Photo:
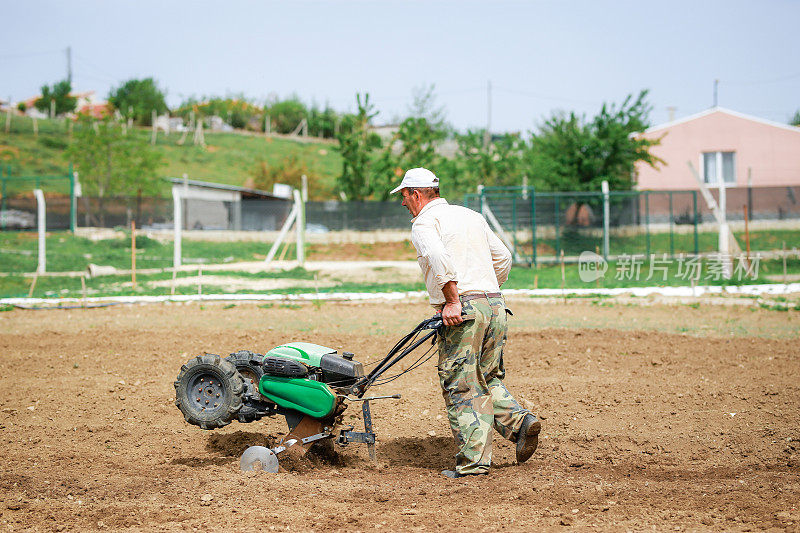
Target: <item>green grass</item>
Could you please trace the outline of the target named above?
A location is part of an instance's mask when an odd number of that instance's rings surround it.
[[[129,275],[104,276],[86,279],[86,296],[167,295],[171,293],[169,285],[155,288],[150,282],[170,280],[172,276],[170,271],[152,274],[137,274],[137,288],[132,287]],[[332,280],[336,284],[315,289],[307,287],[293,287],[271,290],[237,290],[241,294],[298,294],[303,293],[421,291],[425,290],[422,282],[400,283],[395,282],[379,283],[363,283]],[[616,279],[617,264],[611,263],[601,283],[586,283],[580,280],[577,265],[566,265],[566,288],[625,288],[656,285],[687,286],[691,284],[688,280],[677,276],[672,268],[666,281],[645,279],[648,273],[645,267],[639,280],[632,279]],[[538,288],[560,289],[561,285],[561,271],[559,266],[542,266],[537,269],[513,268],[504,289],[534,289],[536,277]],[[37,297],[79,297],[83,295],[80,277],[47,276],[38,278],[33,295]],[[727,285],[769,283],[764,274],[774,274],[782,271],[781,260],[761,261],[758,278],[726,281],[715,279],[706,267],[702,270],[699,285]],[[314,273],[301,269],[295,269],[290,271],[263,273],[249,273],[233,271],[222,271],[208,272],[205,276],[220,276],[243,280],[259,278],[308,280],[314,278]],[[0,297],[22,297],[27,295],[33,278],[20,275],[0,276]],[[221,294],[229,292],[225,287],[213,285],[208,280],[202,286],[203,294]],[[197,294],[197,286],[176,286],[176,294]],[[800,274],[800,260],[790,260],[787,265],[789,273]],[[792,305],[775,300],[774,310],[793,309]],[[197,275],[193,273],[179,273],[178,278]],[[604,305],[601,298],[599,305]]]
[[[125,238],[94,241],[63,232],[51,234],[47,240],[47,272],[85,271],[90,263],[130,269],[130,239]],[[145,274],[140,270],[172,267],[173,243],[163,243],[140,235],[137,239],[137,263],[139,288],[129,286],[130,276],[106,276],[87,280],[87,295],[170,294],[170,287],[151,287],[148,282],[172,279],[169,272]],[[0,232],[0,271],[12,274],[0,277],[0,296],[27,296],[32,279],[21,274],[35,272],[37,260],[37,235],[29,232]],[[620,262],[611,262],[601,282],[582,282],[577,264],[566,264],[565,269],[565,286],[569,288],[619,288],[643,286],[686,286],[692,284],[687,276],[678,276],[678,260],[667,263],[667,279],[663,280],[661,272],[655,272],[650,280],[649,262],[642,262],[637,280]],[[183,244],[183,259],[185,264],[220,264],[263,259],[270,244],[251,242],[228,242],[224,243],[185,240]],[[537,288],[561,288],[561,266],[549,264],[533,268],[513,268],[505,289]],[[773,283],[782,276],[782,260],[760,260],[757,279],[745,275],[726,282],[709,270],[710,261],[705,257],[698,285]],[[80,277],[48,276],[39,278],[34,292],[34,296],[80,296],[82,292]],[[318,292],[375,292],[424,290],[423,283],[363,283],[334,281],[336,286],[318,288]],[[261,278],[307,280],[314,279],[315,273],[299,268],[294,270],[268,273],[252,273],[229,270],[206,272],[207,276],[222,276],[244,280]],[[269,291],[238,291],[244,293],[280,293],[291,294],[313,292],[307,286]],[[787,274],[800,274],[800,259],[787,259]],[[208,294],[226,292],[223,288],[204,284],[203,291]],[[196,287],[177,287],[177,294],[196,294]],[[181,277],[196,273],[179,273]]]
[[[655,271],[651,279],[647,279],[650,274],[648,261],[642,264],[638,281],[631,270],[619,262],[609,262],[608,269],[598,284],[594,281],[588,283],[581,280],[577,264],[565,265],[565,288],[616,288],[658,286],[690,286],[692,281],[684,276],[678,276],[678,264],[677,260],[666,265],[667,269],[667,276],[665,281],[660,271]],[[533,288],[535,284],[539,288],[561,288],[561,270],[559,265],[545,265],[533,269],[513,268],[506,283],[503,288]],[[760,260],[757,278],[743,275],[741,281],[737,273],[732,280],[719,279],[713,269],[709,272],[709,262],[704,258],[701,263],[702,267],[697,285],[732,285],[774,283],[766,278],[767,275],[782,275],[782,260]],[[800,274],[800,259],[787,259],[787,274]],[[739,261],[734,261],[735,270]]]
[[[48,272],[84,271],[90,263],[124,269],[130,269],[130,237],[95,241],[75,236],[68,232],[53,232],[46,238]],[[182,244],[183,264],[217,264],[244,261],[257,261],[263,259],[270,247],[270,243],[248,242],[219,242],[184,240]],[[0,232],[0,272],[34,272],[37,265],[37,234],[32,232]],[[142,269],[171,267],[173,262],[173,246],[171,242],[164,243],[139,235],[137,239],[137,268]],[[752,249],[769,250],[780,249],[781,243],[786,242],[788,247],[800,246],[800,230],[776,230],[754,234],[754,241],[760,245]],[[295,256],[295,247],[290,243],[286,258],[292,260]],[[627,241],[612,239],[613,248],[622,246]],[[657,242],[664,239],[664,235],[654,235],[653,240]],[[716,236],[712,234],[701,234],[707,241]],[[628,247],[628,253],[645,253]],[[782,271],[773,269],[767,273],[777,274]],[[714,246],[710,246],[703,251],[715,250]]]
[[[47,270],[51,272],[84,271],[90,263],[124,269],[131,269],[130,238],[101,240],[95,241],[73,235],[68,232],[50,233],[46,240],[47,258]],[[225,263],[243,261],[255,261],[265,258],[271,243],[245,242],[216,242],[183,240],[182,245],[183,264]],[[0,272],[34,272],[37,265],[37,234],[30,232],[0,232]],[[137,269],[162,268],[171,267],[173,263],[173,244],[160,242],[143,236],[137,236]],[[290,259],[294,257],[293,246],[287,254]]]
[[[651,233],[649,237],[649,248],[646,234],[611,236],[609,246],[610,255],[630,254],[655,255],[668,254],[695,254],[694,232],[685,234],[673,234],[671,238],[669,233]],[[586,250],[593,251],[602,249],[602,237],[589,236],[586,232],[577,231],[563,234],[559,240],[551,238],[537,240],[539,255],[554,256],[559,248],[563,248],[566,256],[576,256]],[[800,230],[762,230],[750,232],[750,250],[780,250],[785,242],[787,249],[800,248]],[[698,244],[697,248],[699,252],[710,252],[718,249],[718,233],[712,232],[698,233]],[[733,232],[739,243],[745,248],[745,232]],[[525,248],[525,254],[531,254],[530,241]]]
[[[164,155],[165,164],[157,174],[163,177],[181,177],[185,172],[190,179],[209,181],[241,186],[259,173],[261,161],[270,166],[280,165],[288,157],[295,156],[307,166],[311,197],[333,198],[335,180],[341,170],[341,157],[332,144],[303,143],[283,139],[233,133],[205,133],[206,148],[191,145],[191,134],[183,146],[177,144],[181,134],[173,133],[168,137],[160,133],[155,147]],[[25,117],[12,117],[11,133],[5,134],[5,113],[0,118],[0,164],[5,168],[10,165],[12,176],[35,175],[66,175],[69,163],[63,154],[69,142],[67,126],[63,120],[39,120],[39,136],[33,136],[32,119]],[[133,134],[149,141],[151,131],[147,129],[136,129]],[[68,182],[53,189],[59,192],[68,192]],[[8,192],[13,192],[16,187],[31,188],[26,185],[10,185]],[[164,182],[162,193],[167,196],[170,185]]]

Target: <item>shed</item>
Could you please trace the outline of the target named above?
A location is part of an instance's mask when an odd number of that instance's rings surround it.
[[[173,184],[173,193],[177,192],[183,202],[183,227],[187,229],[216,230],[272,231],[281,227],[291,208],[291,200],[261,190],[209,182],[179,178],[168,178]]]

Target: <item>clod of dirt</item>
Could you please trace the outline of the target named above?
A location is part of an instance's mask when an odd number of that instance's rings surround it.
[[[208,451],[225,457],[238,457],[250,446],[260,446],[273,447],[277,441],[274,436],[253,432],[238,431],[228,434],[220,434],[216,433],[209,435],[206,447]]]
[[[453,466],[454,458],[457,451],[454,440],[448,437],[425,436],[427,437],[404,437],[393,439],[388,442],[381,442],[381,456],[387,463],[395,465],[405,465],[437,469],[441,469]]]
[[[279,464],[281,468],[291,472],[304,473],[328,466],[338,467],[347,466],[347,459],[336,451],[331,440],[319,442],[312,446],[306,454],[301,457],[297,457],[289,453],[283,453],[278,456]]]

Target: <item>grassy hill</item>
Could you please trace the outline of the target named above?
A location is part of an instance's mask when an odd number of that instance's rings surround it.
[[[333,143],[304,143],[286,139],[236,133],[205,133],[206,148],[192,145],[191,133],[183,146],[177,145],[182,134],[172,133],[167,137],[161,132],[158,137],[156,147],[164,156],[165,165],[159,170],[159,177],[180,177],[185,173],[192,179],[246,186],[268,168],[292,166],[303,169],[309,179],[309,187],[312,198],[323,199],[334,197],[334,183],[341,169],[341,158]],[[38,120],[39,134],[34,136],[32,118],[12,116],[10,132],[5,132],[6,114],[0,115],[0,163],[4,170],[10,167],[11,175],[66,175],[68,163],[63,154],[69,142],[68,124],[61,120]],[[136,129],[133,134],[149,140],[150,129]],[[168,193],[168,185],[164,186],[164,194]]]

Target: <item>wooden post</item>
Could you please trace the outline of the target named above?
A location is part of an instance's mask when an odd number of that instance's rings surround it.
[[[11,121],[11,111],[10,98],[9,100],[9,105],[7,109],[5,128],[5,132],[7,135],[10,131]]]
[[[201,264],[198,268],[198,295],[202,295],[202,266]]]
[[[86,288],[85,275],[81,275],[82,295],[82,306],[85,307],[86,305]]]
[[[131,261],[132,281],[132,285],[135,289],[137,285],[136,278],[136,221],[132,219],[131,224]]]
[[[156,144],[157,134],[157,113],[155,109],[153,109],[151,114],[152,130],[151,141],[151,145],[155,145]]]
[[[597,258],[595,260],[595,272],[599,272],[600,270],[600,264]],[[600,276],[597,276],[596,281],[596,287],[599,288],[600,286]],[[597,257],[599,257],[599,246],[596,246],[596,256]]]
[[[32,297],[32,295],[38,279],[39,271],[37,270],[34,274],[34,276],[29,290],[28,297],[28,298]]]
[[[32,117],[32,123],[34,135],[36,137],[38,137],[38,121],[36,117]]]

